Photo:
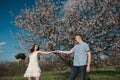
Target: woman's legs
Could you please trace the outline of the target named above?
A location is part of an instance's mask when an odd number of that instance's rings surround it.
[[[28,77],[28,80],[32,80],[32,78],[30,77]]]
[[[41,80],[40,77],[35,77],[35,80]]]

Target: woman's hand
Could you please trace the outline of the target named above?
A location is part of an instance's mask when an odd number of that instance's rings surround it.
[[[22,59],[18,59],[20,63],[21,62],[28,64],[29,62],[29,58],[26,60]]]
[[[22,59],[17,59],[21,62],[24,62],[24,60]]]

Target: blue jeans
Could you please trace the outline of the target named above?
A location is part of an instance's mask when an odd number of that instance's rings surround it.
[[[84,65],[82,66],[73,66],[70,77],[70,80],[75,80],[76,77],[79,73],[80,79],[81,80],[86,80],[86,67],[88,66]]]

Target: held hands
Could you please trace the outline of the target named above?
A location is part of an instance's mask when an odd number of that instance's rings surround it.
[[[54,50],[56,51],[51,51],[51,53],[63,53],[59,50]]]
[[[51,53],[58,53],[55,51],[51,51]]]
[[[58,50],[56,50],[56,53],[62,53],[62,51]]]

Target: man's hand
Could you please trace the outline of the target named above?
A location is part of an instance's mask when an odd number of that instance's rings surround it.
[[[90,68],[91,60],[91,52],[89,52],[91,51],[87,52],[88,60],[86,71],[86,72],[90,72]]]
[[[86,72],[90,72],[90,66],[87,66],[86,71]]]

